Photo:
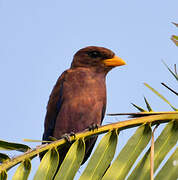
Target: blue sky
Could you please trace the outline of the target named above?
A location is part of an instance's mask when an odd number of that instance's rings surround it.
[[[170,39],[172,34],[178,34],[177,28],[170,22],[178,22],[178,16],[177,12],[178,2],[177,0],[164,1],[158,0],[143,1],[139,0],[131,1],[118,1],[114,0],[106,1],[84,1],[80,0],[72,1],[58,1],[36,0],[26,1],[18,0],[14,1],[10,0],[0,0],[0,47],[1,51],[0,56],[0,80],[1,84],[0,97],[1,126],[0,139],[23,143],[22,138],[37,139],[41,139],[43,131],[43,125],[47,102],[50,93],[58,77],[65,69],[69,68],[74,53],[81,48],[90,45],[103,46],[112,49],[117,55],[121,57],[127,62],[127,66],[116,68],[109,73],[107,79],[107,90],[108,96],[107,113],[126,112],[134,112],[135,110],[130,103],[132,102],[142,106],[144,94],[147,98],[155,111],[161,111],[171,110],[168,105],[158,98],[142,84],[146,82],[167,96],[172,104],[177,105],[175,96],[170,93],[163,87],[159,84],[163,81],[174,88],[176,83],[161,61],[163,59],[170,67],[177,63],[178,53],[177,48]],[[119,117],[113,118],[106,116],[105,123],[111,123],[124,119]],[[123,144],[132,131],[121,133]],[[29,146],[35,147],[38,144],[28,143]],[[39,164],[36,159],[34,165]]]

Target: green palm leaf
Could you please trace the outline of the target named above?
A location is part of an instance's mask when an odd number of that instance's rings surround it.
[[[96,149],[88,164],[80,178],[80,180],[86,180],[84,179],[92,180],[96,180],[101,179],[101,178],[106,170],[109,166],[114,156],[117,143],[117,136],[118,138],[117,131],[115,130],[111,131],[109,131],[102,139]]]
[[[130,113],[123,113],[109,114],[112,115],[129,115],[132,119],[102,126],[93,131],[86,130],[78,133],[74,136],[69,136],[69,140],[72,144],[60,167],[58,169],[58,164],[60,160],[59,154],[60,148],[68,143],[65,139],[57,140],[53,138],[54,141],[48,142],[33,149],[23,144],[9,142],[0,140],[0,150],[15,150],[23,153],[16,157],[10,158],[6,153],[0,153],[0,180],[7,180],[7,173],[10,169],[18,164],[20,164],[13,177],[13,180],[27,180],[31,170],[31,160],[41,153],[45,153],[45,154],[34,176],[34,180],[46,179],[47,180],[72,180],[75,176],[83,160],[85,153],[85,140],[94,136],[98,136],[101,134],[106,134],[99,143],[89,161],[87,166],[79,178],[81,180],[100,180],[98,179],[109,180],[121,179],[133,180],[137,179],[142,180],[153,179],[152,175],[154,172],[158,172],[155,178],[157,180],[166,178],[167,180],[178,179],[178,173],[177,169],[178,165],[177,158],[178,160],[178,148],[176,147],[178,140],[178,113],[177,108],[172,105],[167,99],[152,87],[145,83],[146,86],[158,96],[172,107],[175,111],[165,112],[153,112],[151,107],[146,98],[144,98],[145,103],[148,110],[144,110],[142,107],[132,104],[135,107],[142,112]],[[132,137],[127,141],[125,146],[122,149],[119,154],[115,154],[116,152],[117,142],[119,146],[120,144],[117,137],[121,138],[120,132],[134,127],[138,127]],[[148,146],[152,135],[153,140],[152,126],[162,124],[162,123],[166,124],[160,135],[158,137],[155,142],[152,143],[150,148]],[[154,160],[150,154],[150,149],[154,149]],[[169,152],[173,152],[168,160],[166,157]],[[168,70],[177,78],[177,74],[172,72],[168,67]],[[160,163],[166,162],[161,169],[160,167]],[[33,142],[42,142],[37,140]],[[150,161],[155,163],[151,165]]]
[[[13,180],[27,180],[30,173],[31,167],[31,161],[28,159],[25,160],[20,164],[15,173],[12,179]]]
[[[37,171],[35,175],[34,180],[48,180],[52,179],[57,169],[58,164],[59,160],[59,156],[58,152],[56,148],[53,148],[51,149],[47,152],[43,158]]]
[[[169,151],[176,146],[178,138],[178,112],[170,113],[166,112],[158,115],[153,115],[137,118],[100,127],[94,131],[86,131],[76,134],[76,140],[71,147],[56,176],[55,179],[73,179],[80,166],[84,156],[85,143],[82,139],[108,132],[102,139],[91,158],[86,168],[80,178],[81,179],[101,179],[102,175],[104,179],[125,179],[130,173],[129,180],[142,178],[149,179],[150,161],[150,150],[148,150],[138,164],[134,164],[145,148],[150,140],[151,134],[151,125],[159,123],[165,123],[169,122],[155,142],[155,170],[157,169]],[[14,175],[13,179],[18,179],[21,175],[22,179],[27,179],[30,171],[30,159],[33,159],[39,152],[48,151],[43,158],[34,178],[35,179],[51,179],[55,173],[58,162],[58,153],[56,148],[66,143],[63,139],[38,147],[37,149],[31,150],[13,159],[8,159],[0,165],[0,177],[4,180],[7,176],[6,171],[20,162],[22,162]],[[128,141],[115,160],[112,162],[114,155],[117,142],[117,132],[136,126],[140,126],[132,137]],[[132,167],[135,167],[132,173],[130,172]],[[167,164],[169,164],[171,160],[167,160]],[[111,164],[109,168],[107,170],[108,164]],[[73,141],[74,137],[69,138]],[[161,173],[158,177],[163,173]]]

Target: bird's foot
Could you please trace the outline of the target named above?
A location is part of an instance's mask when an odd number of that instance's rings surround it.
[[[71,133],[69,134],[72,138],[73,136],[75,140],[76,136],[74,132],[70,132]]]
[[[90,131],[94,131],[95,129],[98,130],[99,125],[94,123],[93,123],[92,124],[88,126],[88,130]]]
[[[69,143],[71,143],[70,136],[75,138],[74,139],[77,137],[76,136],[74,132],[69,132],[71,133],[66,133],[60,137],[63,138]]]

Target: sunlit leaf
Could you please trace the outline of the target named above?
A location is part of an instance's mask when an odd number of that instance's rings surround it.
[[[178,109],[175,108],[166,98],[153,88],[146,83],[143,84],[150,89],[152,91],[159,97],[168,104],[176,111],[178,110]]]
[[[169,71],[176,79],[177,81],[178,79],[178,75],[172,71],[164,61],[162,61],[165,66],[166,66]]]
[[[113,163],[107,171],[104,177],[103,176],[103,180],[113,180],[118,179],[116,180],[121,180],[125,179],[125,178],[136,160],[145,147],[146,147],[150,140],[151,136],[151,130],[150,126],[146,125],[147,126],[143,125],[139,127],[134,134],[127,142],[127,143],[121,151]]]
[[[96,149],[83,173],[79,179],[80,180],[97,180],[101,179],[104,173],[109,166],[114,156],[117,143],[117,136],[118,138],[117,131],[115,130],[108,132],[102,139]]]
[[[42,160],[38,169],[34,177],[34,180],[52,180],[55,173],[57,169],[59,160],[59,156],[58,152],[56,148],[53,148],[51,149],[46,153],[42,159]]]
[[[23,139],[23,141],[28,142],[35,142],[48,143],[53,142],[51,141],[47,141],[39,140],[27,139]]]
[[[0,171],[0,180],[6,180],[7,179],[7,175],[6,171],[2,171],[1,173]]]
[[[146,98],[145,96],[144,98],[148,111],[153,111],[151,107]]]
[[[142,108],[138,106],[133,103],[131,103],[135,108],[142,112],[146,112],[147,111]]]
[[[15,150],[23,152],[25,152],[31,148],[26,145],[17,143],[15,143],[9,142],[1,140],[0,141],[0,150]]]
[[[55,180],[68,180],[73,179],[81,164],[83,160],[85,152],[85,143],[83,139],[78,139],[73,143],[66,156],[58,171],[57,175],[55,176]]]
[[[31,170],[31,164],[30,160],[27,159],[21,163],[17,169],[12,179],[13,180],[27,180],[30,172]]]
[[[171,37],[174,38],[177,42],[178,40],[178,36],[174,35]]]
[[[8,155],[1,153],[0,154],[0,163],[4,162],[5,161],[10,159],[8,156]]]
[[[175,180],[173,179],[177,180],[175,179],[178,178],[178,148],[176,148],[176,149],[169,159],[167,161],[160,171],[158,173],[156,177],[155,176],[155,180],[157,180],[164,179],[166,176],[166,180]]]
[[[178,36],[174,35],[173,36],[172,34],[171,39],[176,45],[177,47],[178,45]],[[173,22],[172,22],[177,28],[178,26],[178,24]]]
[[[158,168],[161,163],[170,150],[176,145],[178,138],[177,133],[178,135],[178,122],[174,121],[168,123],[160,135],[157,139],[154,146],[155,148],[154,153],[155,151],[154,158],[154,171]],[[142,179],[149,180],[150,178],[150,148],[139,162],[131,174],[128,178],[128,180]]]

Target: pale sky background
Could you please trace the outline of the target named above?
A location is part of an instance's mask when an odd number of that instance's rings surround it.
[[[52,89],[58,77],[65,69],[69,68],[74,53],[81,48],[91,45],[102,46],[112,49],[117,55],[121,57],[127,62],[127,66],[120,67],[116,68],[109,73],[107,79],[107,90],[108,96],[107,113],[132,112],[137,111],[129,104],[132,102],[143,107],[144,103],[143,96],[146,96],[155,111],[166,111],[171,110],[168,105],[157,97],[143,85],[144,81],[148,83],[168,98],[173,105],[177,106],[175,96],[159,84],[163,81],[177,90],[176,82],[167,70],[161,61],[162,59],[171,67],[178,61],[178,49],[170,39],[172,34],[178,34],[178,29],[170,22],[178,22],[178,0],[172,0],[166,1],[156,0],[143,1],[141,0],[130,1],[110,0],[87,1],[79,0],[72,1],[48,0],[0,0],[0,88],[0,112],[1,118],[0,139],[15,142],[23,143],[22,138],[37,139],[41,139],[47,102]],[[133,131],[122,131],[119,141],[121,148]],[[110,117],[106,116],[104,123],[111,123],[121,120],[121,118]],[[32,167],[37,168],[39,160],[35,159]],[[34,147],[39,144],[33,143],[27,143],[28,146]],[[10,180],[15,170],[13,170],[8,175]],[[34,173],[32,172],[30,179],[32,179]]]

